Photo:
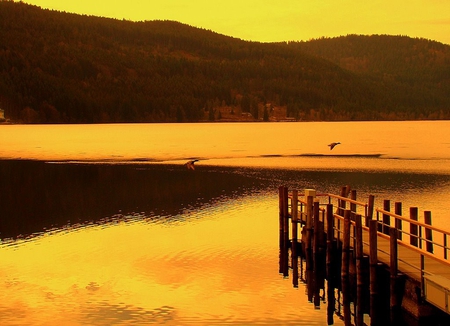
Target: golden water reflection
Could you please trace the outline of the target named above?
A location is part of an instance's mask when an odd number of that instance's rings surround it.
[[[194,214],[202,214],[200,219],[184,216],[171,222],[155,221],[144,218],[126,222],[117,221],[102,225],[94,225],[46,234],[29,241],[22,240],[2,245],[0,252],[0,277],[3,281],[0,299],[0,311],[11,312],[0,316],[1,325],[26,324],[31,325],[44,324],[48,321],[63,325],[135,325],[156,324],[179,325],[188,324],[207,325],[216,323],[241,324],[258,322],[262,324],[280,323],[285,324],[322,324],[325,315],[306,306],[307,314],[302,313],[302,309],[286,302],[306,300],[305,296],[277,275],[277,218],[277,198],[249,199],[231,203],[236,209],[229,210],[222,207],[211,207]]]
[[[378,207],[383,199],[403,202],[405,210],[410,206],[433,210],[433,225],[449,228],[447,203],[450,199],[450,146],[449,121],[427,122],[296,123],[276,124],[183,124],[4,126],[0,128],[2,143],[0,158],[16,161],[0,161],[0,240],[35,234],[34,238],[5,242],[0,247],[0,325],[49,325],[49,321],[58,325],[131,325],[162,324],[173,325],[196,324],[323,325],[326,319],[326,311],[315,311],[301,289],[293,289],[291,282],[278,276],[278,203],[273,194],[281,184],[297,189],[314,188],[321,192],[336,192],[341,186],[349,184],[358,191],[358,199],[365,200],[369,194],[375,195]],[[46,160],[108,161],[115,164],[48,164]],[[191,157],[200,157],[196,171],[187,171],[181,164]],[[343,142],[331,152],[326,145],[332,141]],[[35,235],[53,227],[58,231]],[[36,158],[39,162],[23,161]]]
[[[308,154],[346,156],[371,155],[379,155],[383,158],[413,160],[450,160],[450,121],[361,121],[359,122],[307,122],[285,123],[224,123],[148,124],[52,125],[0,125],[0,137],[2,144],[0,159],[27,159],[63,161],[67,160],[96,161],[130,161],[134,160],[153,161],[163,161],[186,160],[190,157],[225,160],[229,158],[265,157],[273,155],[292,156]],[[329,150],[328,143],[337,141],[342,143],[332,151]]]

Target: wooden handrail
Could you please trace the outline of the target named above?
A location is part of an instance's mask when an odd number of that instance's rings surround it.
[[[369,206],[368,205],[368,204],[363,202],[357,201],[346,197],[338,196],[340,195],[330,194],[326,194],[326,196],[340,200],[341,200],[358,205],[365,207]]]
[[[444,257],[447,257],[447,253],[450,249],[445,243],[446,241],[446,237],[450,237],[450,232],[434,226],[410,219],[409,217],[396,214],[385,209],[375,208],[375,213],[386,215],[399,220],[418,226],[420,234],[416,235],[410,233],[405,230],[401,230],[399,231],[410,236],[416,236],[423,241],[428,242],[440,247],[444,250]],[[355,200],[342,196],[329,193],[317,193],[315,197],[327,197],[361,206],[364,207],[367,213],[368,204],[360,201]],[[399,239],[398,241],[401,245],[409,248],[423,255],[434,259],[447,265],[450,265],[447,259],[443,259],[438,257],[434,254],[409,244]],[[427,239],[421,235],[420,228],[428,229],[440,234],[444,237],[444,245],[434,240]],[[344,217],[334,212],[333,218],[344,221]],[[307,202],[298,198],[298,204],[307,205]],[[385,237],[382,232],[378,232],[379,236]],[[305,196],[305,194],[299,194],[298,197]],[[367,227],[363,225],[363,229],[367,229]],[[324,207],[319,210],[325,211]],[[378,222],[383,224],[383,220]],[[292,199],[291,195],[287,196]],[[300,214],[303,215],[301,211],[300,208]],[[350,223],[354,224],[354,220]],[[441,238],[438,235],[437,238]]]
[[[316,197],[329,197],[341,200],[358,205],[365,207],[369,204],[362,202],[351,199],[347,197],[344,197],[337,195],[329,193],[318,193],[317,192]],[[306,195],[304,194],[298,194],[299,197],[303,197]],[[289,195],[289,198],[292,198],[292,195]],[[300,199],[299,202],[301,201]]]
[[[409,244],[406,242],[399,239],[397,242],[400,245],[410,249],[420,254],[432,259],[449,266],[450,268],[450,261],[447,260],[436,256],[436,255],[425,250]],[[382,238],[389,240],[389,235],[387,235],[381,232],[377,231],[377,235]],[[333,218],[338,219],[343,221],[344,217],[340,215],[336,214],[333,214]],[[369,228],[363,225],[362,229],[368,232]],[[354,225],[356,224],[355,221],[351,221],[351,224]],[[437,245],[440,245],[436,242],[431,242]],[[423,225],[428,227],[427,223]],[[425,240],[427,239],[422,239]]]
[[[398,215],[394,213],[377,208],[376,211],[382,214],[402,220],[418,226],[423,226],[421,227],[427,228],[431,230],[445,234],[449,236],[450,236],[450,232],[428,224],[413,220],[405,216]]]
[[[296,221],[293,216],[298,216],[306,225],[306,231],[305,248],[307,257],[310,251],[317,252],[316,243],[314,243],[314,250],[311,249],[311,236],[313,231],[322,232],[319,223],[324,223],[323,228],[333,226],[327,230],[327,245],[332,242],[333,238],[340,242],[343,254],[342,259],[344,263],[345,244],[351,241],[348,245],[360,250],[365,247],[370,249],[371,267],[378,266],[377,252],[382,252],[385,264],[387,254],[391,276],[390,285],[391,293],[395,293],[396,280],[398,273],[398,262],[402,262],[402,267],[406,273],[411,273],[410,277],[420,282],[421,296],[426,295],[426,281],[423,275],[436,273],[442,270],[446,271],[450,266],[448,255],[450,251],[449,242],[450,232],[431,225],[431,211],[425,211],[425,223],[417,221],[417,207],[411,207],[409,216],[402,216],[401,203],[395,202],[395,212],[391,212],[389,200],[385,200],[383,209],[374,207],[374,196],[370,195],[367,202],[356,201],[356,192],[352,192],[352,198],[345,197],[345,187],[343,187],[340,195],[325,193],[304,192],[309,196],[299,195],[305,199],[300,201],[295,190],[293,197],[287,192],[283,195],[285,199],[291,198],[291,205],[286,205],[291,212],[286,211],[285,221],[290,218],[294,229]],[[370,239],[369,243],[362,235],[362,231],[369,233]],[[402,221],[409,224],[410,230],[402,229]],[[327,209],[321,207],[326,199],[322,197],[328,197]],[[383,239],[382,246],[377,246],[377,239]],[[371,270],[371,285],[375,282],[372,278],[376,273]],[[280,259],[280,266],[287,261],[286,257]],[[395,298],[391,297],[391,305],[396,306]],[[376,291],[371,289],[371,296],[376,296]],[[319,233],[314,236],[314,241],[320,238]],[[406,248],[399,253],[398,247]],[[364,207],[364,212],[359,214],[360,209]],[[326,210],[327,219],[322,215]],[[346,275],[343,268],[342,279]],[[435,251],[432,245],[440,248]],[[327,251],[327,265],[329,254]],[[332,203],[338,201],[336,206]],[[349,209],[346,203],[350,203]],[[386,240],[388,247],[386,252]],[[358,264],[358,257],[355,262]],[[361,222],[365,220],[365,225]]]

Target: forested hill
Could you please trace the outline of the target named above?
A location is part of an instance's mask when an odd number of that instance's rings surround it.
[[[307,42],[277,43],[248,42],[171,21],[134,22],[56,12],[17,2],[0,0],[0,106],[5,112],[5,116],[15,122],[34,123],[157,122],[255,120],[274,120],[289,117],[305,120],[443,119],[450,119],[450,47],[436,42],[402,37],[378,36],[374,37],[356,36]]]
[[[448,103],[450,96],[450,46],[434,41],[423,39],[416,39],[399,36],[375,35],[367,36],[349,35],[345,37],[316,39],[308,42],[293,43],[293,46],[305,52],[331,61],[345,69],[390,86],[392,91],[390,95],[392,100],[409,108],[429,107],[431,112],[433,107],[438,107],[440,103],[447,103],[441,108],[448,113],[449,108]]]

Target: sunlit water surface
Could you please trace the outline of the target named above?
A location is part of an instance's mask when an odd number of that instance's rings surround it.
[[[377,205],[384,199],[404,202],[404,207],[413,206],[433,211],[433,224],[449,230],[448,205],[450,198],[450,121],[434,122],[289,123],[277,124],[168,124],[53,126],[0,126],[1,147],[0,158],[8,160],[0,164],[2,200],[0,262],[0,325],[7,325],[292,325],[326,325],[326,308],[317,311],[307,300],[304,287],[293,288],[291,281],[278,274],[278,208],[277,189],[279,185],[337,193],[340,186],[348,184],[358,191],[358,199],[365,200],[369,194],[375,194]],[[195,171],[188,171],[181,164],[190,158],[200,158]],[[40,164],[22,163],[17,158],[53,162]],[[326,145],[333,141],[342,142],[332,152]],[[343,322],[335,316],[335,325]]]
[[[140,218],[126,222],[85,227],[46,235],[31,241],[19,241],[2,247],[0,256],[2,261],[1,276],[3,282],[0,306],[2,325],[18,323],[39,324],[46,320],[58,325],[123,325],[166,324],[170,325],[197,324],[321,324],[314,320],[320,314],[309,308],[303,293],[293,290],[289,282],[281,282],[277,274],[277,248],[272,244],[277,242],[276,202],[261,202],[253,198],[232,202],[233,209],[211,207],[198,212],[175,216],[169,221],[153,222],[149,219]],[[300,305],[284,304],[283,300],[305,302]]]
[[[276,156],[321,155],[379,155],[385,159],[426,160],[450,160],[450,121],[410,121],[406,122],[309,122],[287,123],[243,123],[165,124],[116,124],[92,125],[0,125],[0,135],[2,142],[0,158],[23,158],[45,160],[111,160],[176,161],[193,157],[211,160],[210,164],[215,164],[215,160],[251,158]],[[331,152],[327,144],[332,142],[342,142]]]

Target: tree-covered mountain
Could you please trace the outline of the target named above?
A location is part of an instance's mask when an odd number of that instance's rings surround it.
[[[5,110],[5,116],[13,121],[29,123],[160,122],[171,122],[238,119],[265,120],[286,117],[307,120],[443,119],[450,119],[450,47],[436,42],[402,37],[379,36],[375,37],[355,36],[306,42],[280,43],[249,42],[171,21],[132,22],[52,11],[18,2],[0,0],[0,107]]]
[[[345,37],[325,38],[304,42],[295,43],[293,46],[305,52],[331,61],[343,68],[376,81],[391,88],[390,97],[392,104],[397,103],[397,108],[404,105],[404,110],[412,112],[429,108],[422,113],[426,117],[438,118],[444,115],[448,116],[450,92],[450,46],[434,41],[423,39],[417,39],[401,36],[375,35],[367,36],[349,35]],[[434,111],[440,107],[442,112]]]

